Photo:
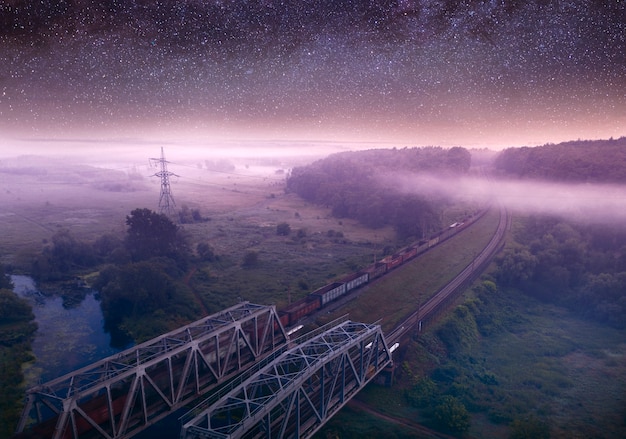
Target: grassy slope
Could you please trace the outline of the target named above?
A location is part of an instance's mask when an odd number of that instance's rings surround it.
[[[552,428],[552,438],[593,437],[619,438],[626,436],[626,337],[624,332],[602,326],[593,322],[584,321],[563,309],[534,301],[514,291],[503,292],[503,300],[519,318],[502,331],[483,339],[470,354],[478,361],[482,361],[485,368],[495,375],[498,381],[495,394],[503,399],[479,395],[495,406],[502,404],[501,410],[505,413],[531,414],[547,419]],[[489,428],[489,424],[475,423],[475,434],[480,437],[483,428]]]

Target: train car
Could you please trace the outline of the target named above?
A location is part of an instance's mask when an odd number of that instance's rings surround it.
[[[362,271],[360,272],[354,273],[341,279],[340,282],[346,284],[346,293],[368,282],[369,280],[369,273]]]
[[[322,307],[333,300],[345,294],[346,292],[346,287],[345,283],[339,282],[335,282],[324,286],[309,294],[312,296],[318,296],[320,299]]]
[[[309,294],[304,298],[296,302],[291,305],[285,310],[288,314],[288,326],[292,326],[297,323],[300,319],[321,308],[321,303],[320,298],[321,297]]]
[[[428,246],[429,248],[435,246],[437,244],[438,244],[440,237],[438,236],[434,237],[432,237],[428,242]]]
[[[285,328],[290,325],[289,324],[289,313],[284,310],[280,310],[282,311],[278,311],[278,314],[281,325],[282,323],[283,328]],[[276,324],[275,331],[279,330]]]
[[[401,255],[399,254],[393,254],[395,255],[388,256],[379,261],[387,265],[387,271],[389,271],[397,267],[402,264],[403,260]]]
[[[369,279],[370,281],[385,274],[387,270],[387,265],[384,263],[380,262],[376,262],[365,269],[363,270],[369,274]]]
[[[400,252],[400,254],[402,258],[403,263],[417,256],[417,247],[413,246],[407,248]]]

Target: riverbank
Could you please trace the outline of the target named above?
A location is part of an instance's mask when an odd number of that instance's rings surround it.
[[[29,302],[32,307],[38,329],[34,335],[32,349],[35,359],[25,365],[24,370],[26,387],[30,387],[40,382],[44,382],[65,374],[83,366],[120,351],[110,346],[111,337],[104,329],[104,321],[100,307],[93,290],[86,290],[84,300],[67,304],[60,295],[41,294],[33,279],[27,276],[15,275],[12,278],[15,293]]]

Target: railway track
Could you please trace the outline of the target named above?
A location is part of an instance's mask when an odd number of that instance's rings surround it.
[[[388,333],[386,337],[387,342],[390,346],[397,342],[416,327],[420,332],[423,324],[432,318],[440,309],[446,303],[454,298],[456,292],[462,287],[468,284],[483,271],[503,244],[505,232],[510,222],[509,215],[505,207],[500,204],[500,217],[498,226],[491,240],[469,265],[450,282],[442,288],[430,299]]]

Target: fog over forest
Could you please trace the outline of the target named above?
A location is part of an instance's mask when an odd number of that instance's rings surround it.
[[[626,186],[614,184],[573,183],[561,183],[542,181],[528,181],[496,178],[474,177],[451,178],[428,174],[383,177],[387,184],[392,183],[396,186],[399,179],[402,191],[426,196],[438,195],[453,199],[470,199],[482,202],[500,202],[510,209],[523,214],[536,214],[553,215],[579,222],[601,224],[614,224],[623,223],[626,219],[626,210],[624,206],[626,199]]]

